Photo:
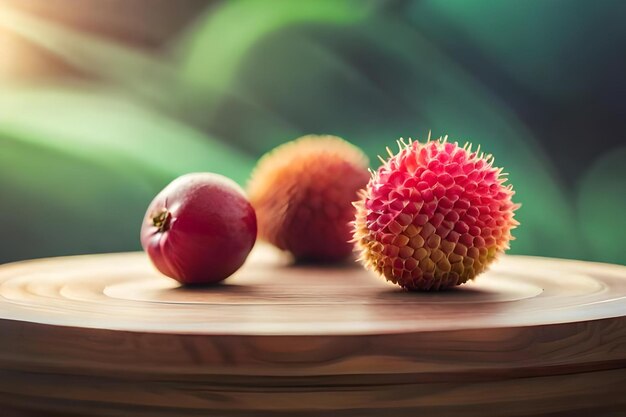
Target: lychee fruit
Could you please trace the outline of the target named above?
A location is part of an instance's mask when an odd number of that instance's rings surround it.
[[[338,137],[327,135],[322,136],[308,135],[279,146],[262,157],[254,171],[248,186],[249,198],[257,214],[260,238],[293,255],[297,262],[338,262],[352,255],[353,246],[350,222],[354,219],[355,209],[351,204],[357,197],[357,192],[365,186],[369,178],[368,159],[360,149]]]
[[[513,190],[511,185],[505,185],[506,178],[501,169],[493,166],[493,156],[471,150],[471,145],[460,146],[456,143],[448,143],[447,138],[423,143],[398,141],[400,151],[394,155],[388,147],[389,156],[371,177],[365,189],[360,192],[360,200],[354,203],[357,210],[353,233],[362,263],[388,280],[408,290],[438,290],[462,284],[482,273],[497,256],[508,248],[512,230],[519,224],[513,217],[518,205],[512,202]]]

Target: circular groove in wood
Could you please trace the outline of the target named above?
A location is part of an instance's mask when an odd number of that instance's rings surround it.
[[[435,293],[407,293],[357,266],[350,265],[342,268],[289,266],[280,254],[265,246],[259,246],[242,269],[222,285],[202,288],[185,288],[156,272],[143,253],[98,255],[49,259],[0,266],[0,319],[18,320],[51,325],[77,326],[87,328],[167,333],[254,335],[347,335],[400,333],[529,326],[601,319],[626,315],[626,267],[542,258],[505,256],[487,272],[473,282],[450,291]]]
[[[243,269],[221,286],[188,289],[156,273],[142,253],[99,255],[40,260],[0,266],[0,408],[12,416],[190,417],[223,416],[403,416],[425,415],[473,417],[569,416],[584,415],[613,417],[626,411],[626,397],[621,396],[626,379],[626,267],[561,260],[508,256],[474,282],[444,293],[407,293],[357,266],[341,268],[289,267],[279,253],[260,245]]]

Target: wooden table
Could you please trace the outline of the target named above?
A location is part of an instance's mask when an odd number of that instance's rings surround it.
[[[337,416],[606,416],[626,416],[626,267],[553,259],[507,256],[474,282],[450,291],[437,293],[407,293],[353,264],[345,267],[293,267],[271,249],[259,245],[244,268],[222,285],[189,289],[157,274],[142,253],[85,256],[38,260],[0,266],[0,416],[13,416]]]

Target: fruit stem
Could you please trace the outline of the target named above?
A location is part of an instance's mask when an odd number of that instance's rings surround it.
[[[171,217],[171,213],[166,209],[164,209],[156,215],[152,217],[153,226],[157,227],[159,232],[163,232],[169,229]]]

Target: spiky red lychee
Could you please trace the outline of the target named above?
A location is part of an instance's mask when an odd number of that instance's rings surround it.
[[[366,188],[361,191],[361,199],[355,203],[357,211],[354,227],[354,238],[363,263],[390,281],[408,290],[438,290],[462,284],[482,273],[497,256],[508,248],[512,230],[518,223],[513,217],[518,206],[512,202],[513,190],[499,168],[492,167],[493,156],[471,151],[471,145],[461,146],[440,139],[435,141],[399,143],[400,151],[395,155],[388,149],[389,157],[372,176]]]
[[[269,242],[281,249],[291,252],[297,261],[334,262],[342,260],[351,255],[353,246],[350,242],[352,237],[350,223],[354,218],[355,210],[351,203],[357,198],[357,191],[365,186],[369,178],[367,158],[360,149],[335,136],[325,136],[309,135],[284,144],[271,151],[260,160],[252,175],[248,188],[248,195],[257,214],[260,238]]]

